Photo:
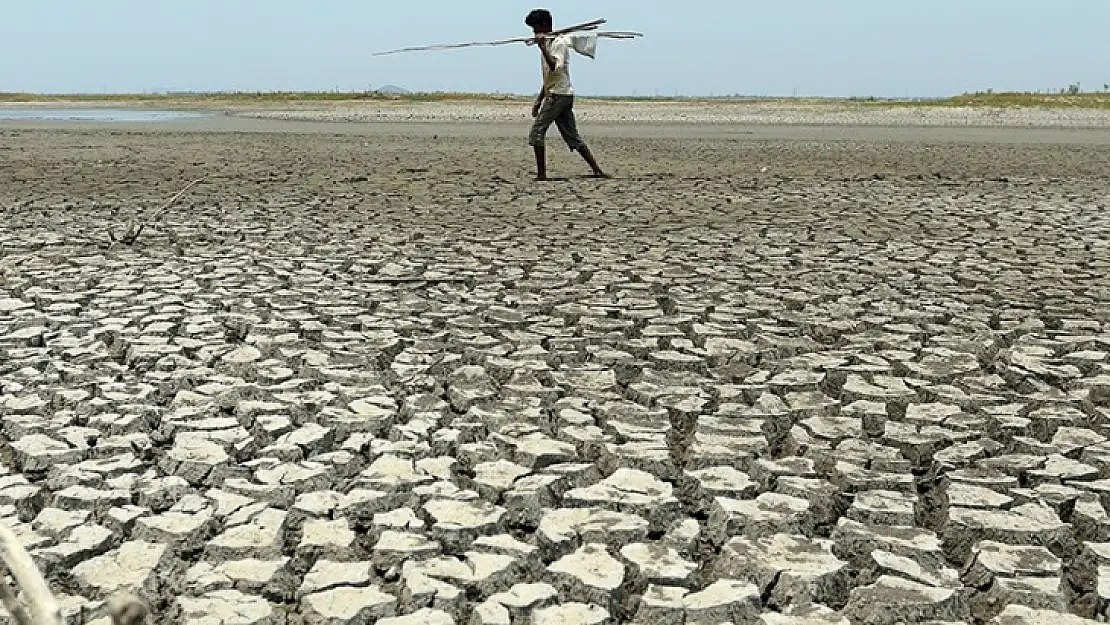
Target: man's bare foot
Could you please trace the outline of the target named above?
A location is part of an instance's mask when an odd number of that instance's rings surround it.
[[[546,175],[538,175],[535,177],[535,181],[540,182],[547,181],[548,179]]]
[[[602,171],[592,173],[592,177],[599,179],[612,179],[611,175]]]

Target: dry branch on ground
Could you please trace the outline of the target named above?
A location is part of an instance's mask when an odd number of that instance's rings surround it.
[[[142,233],[148,222],[155,222],[161,219],[166,210],[170,208],[194,186],[205,179],[198,179],[191,182],[171,198],[160,206],[148,217],[142,220],[138,218],[130,222],[122,235],[118,237],[111,231],[109,231],[109,237],[110,243],[114,244],[118,242],[129,246],[134,244]]]

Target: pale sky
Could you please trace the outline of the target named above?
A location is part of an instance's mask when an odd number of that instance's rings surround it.
[[[601,41],[597,61],[575,56],[571,68],[578,92],[589,95],[686,95],[943,96],[978,90],[1055,90],[1077,81],[1088,91],[1110,83],[1110,0],[1093,0],[603,0],[0,0],[0,90],[43,93],[256,90],[361,90],[394,84],[413,90],[530,93],[539,87],[537,50],[519,45],[372,58],[371,53],[404,46],[492,39],[528,35],[522,18],[537,5],[553,11],[558,26],[605,17],[610,29],[644,31],[646,38],[631,42]]]

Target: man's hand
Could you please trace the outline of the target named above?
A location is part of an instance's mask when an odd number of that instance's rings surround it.
[[[547,94],[546,87],[541,87],[541,89],[535,100],[534,105],[532,109],[532,117],[534,118],[538,117],[543,103],[546,98]]]

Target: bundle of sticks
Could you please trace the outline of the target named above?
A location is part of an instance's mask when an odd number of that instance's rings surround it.
[[[446,50],[480,46],[496,46],[523,43],[527,45],[532,45],[538,37],[532,36],[489,41],[411,47],[375,53],[371,56],[383,56],[406,52]],[[608,22],[604,18],[591,21],[557,30],[547,34],[538,36],[542,38],[551,38],[570,33],[587,32],[600,38],[621,39],[631,39],[642,37],[642,33],[630,31],[599,31],[600,26]]]

